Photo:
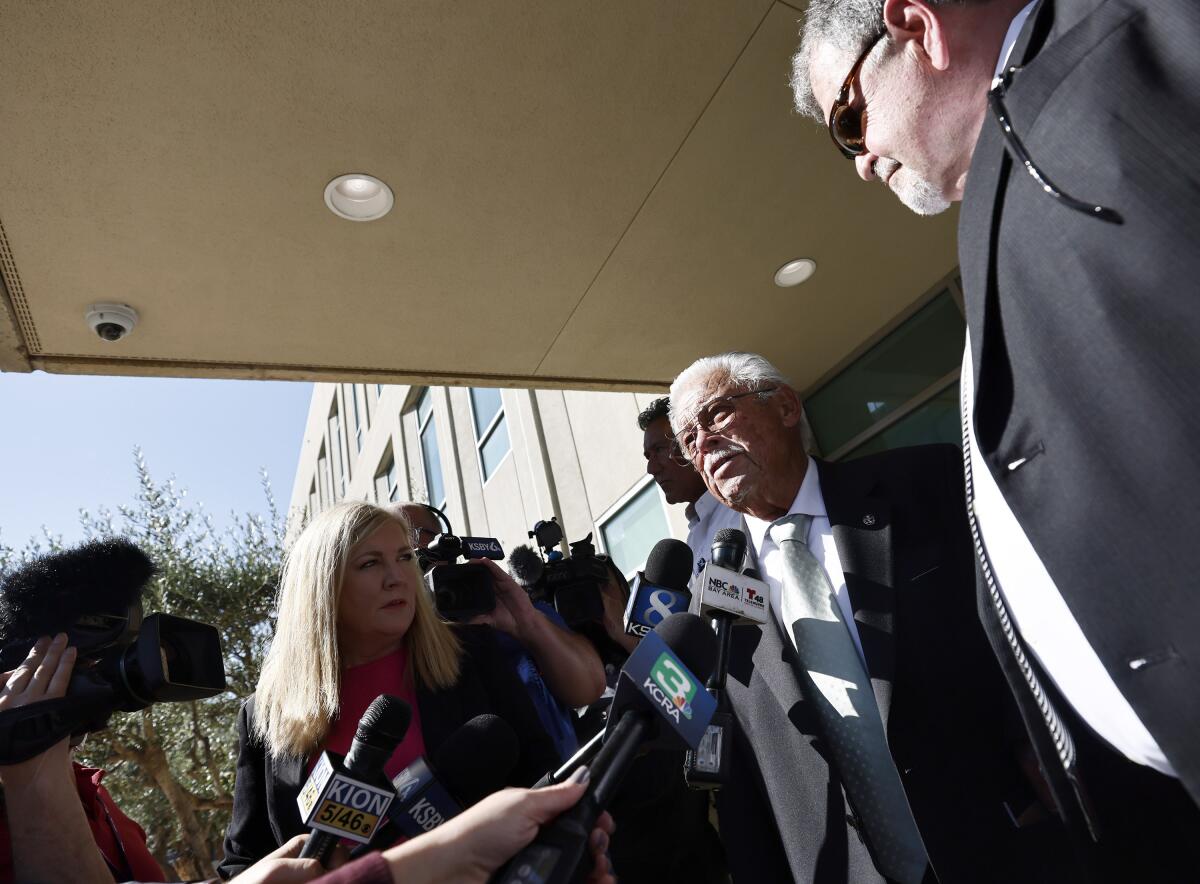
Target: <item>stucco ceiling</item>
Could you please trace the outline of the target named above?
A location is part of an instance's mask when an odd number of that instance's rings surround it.
[[[953,213],[930,221],[914,218],[880,187],[858,183],[823,131],[792,113],[787,79],[801,6],[758,0],[612,0],[606,3],[522,2],[205,2],[0,0],[0,256],[7,301],[0,313],[0,369],[87,373],[453,382],[630,389],[660,387],[696,355],[734,348],[766,352],[804,388],[944,276],[954,264]],[[344,172],[369,172],[393,187],[396,208],[380,222],[354,223],[335,218],[321,199],[325,182]],[[83,320],[89,303],[127,302],[142,314],[136,332],[114,345],[97,340]],[[779,265],[800,255],[817,259],[818,274],[797,289],[779,289],[771,279]]]

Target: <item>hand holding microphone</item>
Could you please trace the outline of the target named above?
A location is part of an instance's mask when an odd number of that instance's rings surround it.
[[[557,884],[578,880],[589,835],[603,808],[611,802],[636,755],[643,748],[697,746],[717,705],[702,685],[715,664],[716,639],[708,625],[695,615],[680,613],[670,616],[644,638],[623,668],[609,716],[609,725],[604,744],[590,765],[591,777],[586,793],[576,806],[542,828],[533,843],[515,857],[494,880],[502,884],[524,884],[529,881]]]

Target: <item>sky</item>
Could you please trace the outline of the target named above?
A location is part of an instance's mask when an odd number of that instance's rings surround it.
[[[0,544],[21,548],[45,526],[69,544],[82,538],[78,514],[81,507],[91,512],[133,502],[138,489],[133,450],[140,445],[152,479],[160,483],[173,474],[192,502],[201,501],[219,530],[231,522],[230,513],[266,512],[259,476],[260,467],[267,469],[279,512],[287,514],[312,388],[311,383],[55,375],[37,372],[31,374],[0,373]]]

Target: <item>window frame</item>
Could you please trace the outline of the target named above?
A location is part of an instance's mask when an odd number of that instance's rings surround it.
[[[468,387],[468,401],[473,433],[475,437],[476,460],[483,486],[486,487],[491,478],[499,472],[500,467],[512,453],[513,449],[511,432],[508,433],[508,446],[506,451],[496,463],[490,475],[486,472],[483,461],[483,449],[497,429],[501,422],[505,422],[507,411],[500,388],[482,388]],[[476,389],[493,389],[500,393],[500,406],[481,435],[478,429],[474,399],[471,393]]]
[[[628,490],[602,513],[594,522],[593,541],[599,551],[611,556],[604,527],[612,521],[650,486],[654,487],[667,532],[662,538],[675,536],[671,531],[671,523],[664,495],[651,475],[643,476]],[[625,576],[630,582],[636,574],[644,568],[647,560],[643,560]]]
[[[966,322],[960,269],[956,266],[924,294],[856,348],[849,355],[802,392],[802,400],[806,400],[838,377],[936,299],[946,292]],[[933,399],[960,380],[961,361],[955,368],[933,382],[885,416],[829,452],[821,452],[823,459],[837,461],[844,458]],[[816,439],[816,432],[813,428],[813,438]]]
[[[424,433],[429,427],[433,426],[434,446],[439,452],[439,466],[441,465],[440,450],[437,437],[436,416],[436,409],[432,394],[433,387],[426,387],[416,398],[413,410],[417,424],[417,447],[422,467],[422,476],[424,480],[426,496],[430,504],[440,509],[444,509],[448,500],[447,488],[444,474],[440,477],[442,481],[443,499],[439,502],[433,500],[429,466],[426,459],[424,443]],[[421,405],[425,396],[429,396],[429,411],[427,417],[423,422],[421,416]]]

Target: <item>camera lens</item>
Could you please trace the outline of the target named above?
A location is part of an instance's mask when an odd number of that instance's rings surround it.
[[[106,322],[97,325],[96,329],[97,333],[102,339],[112,342],[119,340],[124,336],[125,330],[122,326],[116,323]]]

